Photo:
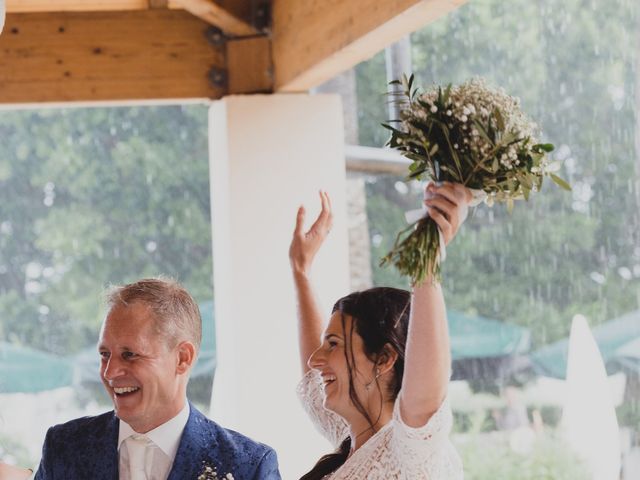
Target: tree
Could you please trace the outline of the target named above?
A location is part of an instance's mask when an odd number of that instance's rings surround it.
[[[454,244],[444,266],[444,281],[449,307],[530,327],[538,346],[567,336],[571,319],[577,312],[586,315],[594,325],[640,307],[640,210],[634,148],[634,104],[631,94],[636,77],[636,60],[626,46],[634,43],[640,7],[629,0],[602,2],[574,0],[566,1],[471,2],[412,36],[414,71],[424,85],[457,83],[477,74],[521,99],[524,110],[543,126],[544,139],[556,144],[555,158],[564,162],[562,174],[574,185],[572,194],[548,185],[528,203],[518,204],[510,216],[503,207],[479,207]],[[398,178],[373,177],[369,183],[369,219],[374,250],[372,257],[375,284],[407,285],[394,271],[378,269],[377,263],[403,225],[402,213],[420,203],[414,188],[395,188]],[[357,68],[360,110],[365,113],[360,126],[361,142],[380,147],[385,138],[379,123],[385,120],[386,111],[380,95],[386,90],[383,59],[378,57]]]
[[[58,353],[71,353],[94,343],[103,312],[101,296],[106,285],[131,281],[144,276],[164,274],[180,279],[198,300],[211,299],[212,278],[206,108],[198,106],[183,107],[145,107],[23,111],[4,113],[0,119],[0,137],[6,140],[0,146],[0,310],[3,316],[0,337]]]

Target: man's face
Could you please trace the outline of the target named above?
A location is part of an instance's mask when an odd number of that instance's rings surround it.
[[[154,331],[153,325],[154,319],[153,313],[148,306],[140,302],[135,302],[126,306],[119,305],[114,307],[107,316],[101,330],[98,348],[101,359],[100,375],[107,392],[112,399],[117,417],[129,424],[137,433],[146,433],[174,417],[184,406],[186,391],[186,381],[178,370],[179,358],[178,348],[169,348],[166,341]]]

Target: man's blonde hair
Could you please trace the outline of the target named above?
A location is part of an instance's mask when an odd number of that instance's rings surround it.
[[[199,308],[195,301],[183,286],[171,278],[160,277],[142,279],[130,284],[111,287],[106,294],[107,305],[110,310],[118,306],[126,306],[138,302],[142,303],[149,307],[155,316],[155,331],[166,340],[169,347],[173,348],[181,341],[191,341],[199,352],[202,336],[202,323]]]

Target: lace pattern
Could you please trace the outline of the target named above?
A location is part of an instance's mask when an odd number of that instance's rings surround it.
[[[360,448],[335,472],[326,478],[333,480],[462,480],[463,474],[461,461],[449,439],[453,421],[449,402],[446,398],[437,411],[423,427],[413,428],[403,423],[400,413],[398,400],[395,404],[392,420],[374,435]],[[337,447],[348,434],[348,426],[343,418],[323,408],[324,395],[321,378],[318,372],[312,370],[304,376],[298,387],[298,395],[304,407],[318,430]]]
[[[311,370],[304,375],[297,388],[297,393],[304,409],[308,414],[317,430],[336,448],[340,445],[349,434],[349,428],[345,420],[335,413],[324,408],[324,391],[322,387],[322,379],[319,373],[315,370]]]

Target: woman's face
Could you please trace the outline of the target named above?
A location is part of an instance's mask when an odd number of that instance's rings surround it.
[[[340,415],[348,421],[355,415],[361,416],[349,396],[349,374],[346,356],[353,352],[352,378],[354,387],[361,404],[368,409],[369,392],[378,392],[375,383],[375,363],[366,356],[362,338],[353,327],[353,317],[344,314],[344,330],[342,323],[342,316],[341,312],[335,312],[332,316],[322,338],[322,344],[310,357],[308,363],[309,367],[318,370],[322,377],[325,396],[324,407]]]

